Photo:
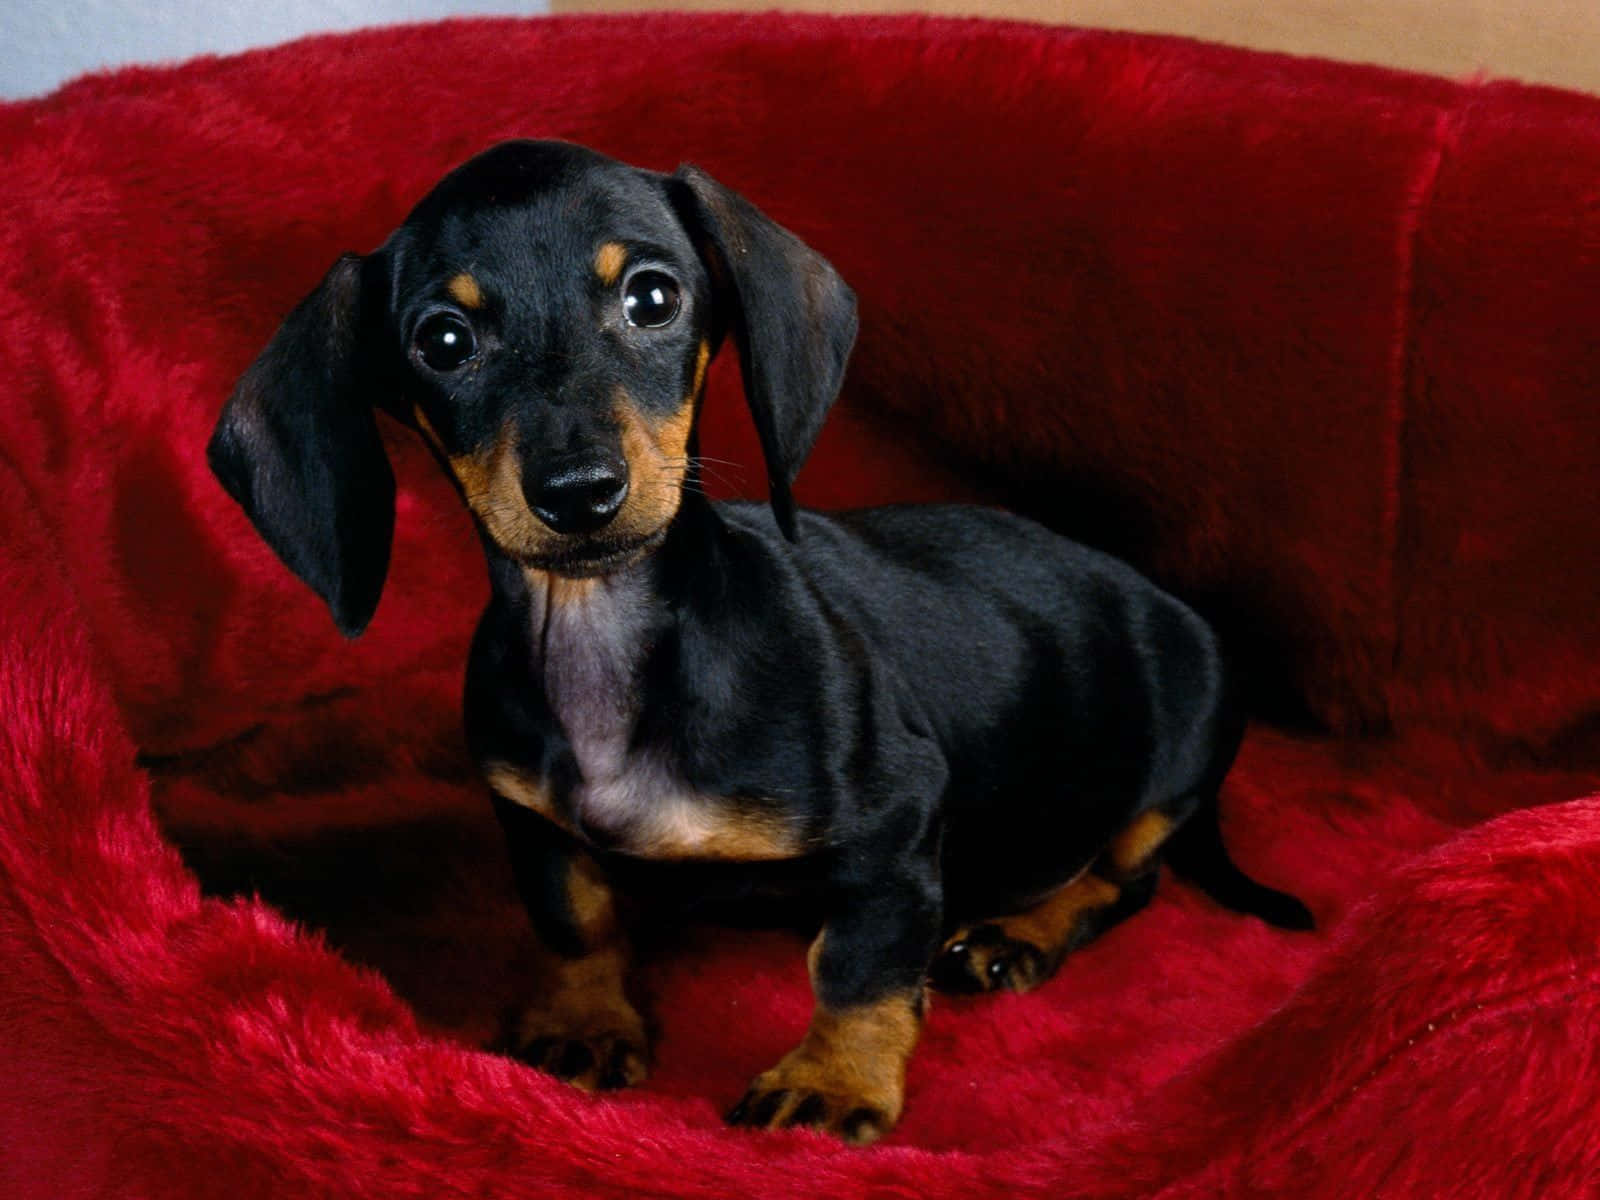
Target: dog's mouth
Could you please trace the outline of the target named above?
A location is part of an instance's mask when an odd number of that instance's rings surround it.
[[[663,526],[645,535],[626,538],[590,538],[571,544],[514,555],[524,567],[568,578],[595,578],[611,574],[631,564],[657,548],[666,539],[667,527]]]

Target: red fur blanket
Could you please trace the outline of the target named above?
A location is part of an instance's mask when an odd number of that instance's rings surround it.
[[[1600,576],[1600,101],[1506,84],[1461,84],[1155,39],[976,22],[705,17],[459,23],[314,40],[255,55],[85,80],[46,100],[0,107],[0,316],[0,1195],[23,1197],[857,1196],[1570,1196],[1591,1191],[1600,1169],[1600,798],[1600,638],[1593,617]],[[231,380],[339,250],[370,248],[441,171],[496,138],[563,136],[656,168],[696,160],[831,256],[862,297],[863,332],[849,387],[799,490],[814,505],[956,495],[1003,499],[1129,558],[1216,617],[1261,679],[1263,714],[1224,795],[1226,835],[1253,874],[1308,898],[1322,923],[1316,936],[1278,934],[1168,879],[1149,910],[1080,954],[1035,995],[937,1002],[912,1067],[906,1119],[881,1147],[851,1151],[814,1135],[729,1132],[717,1114],[799,1035],[809,1007],[801,942],[786,935],[693,930],[645,965],[658,1068],[641,1092],[595,1099],[476,1048],[521,984],[521,917],[460,740],[456,689],[484,583],[468,523],[420,446],[388,430],[401,491],[390,588],[366,637],[347,644],[209,478],[202,446]],[[760,479],[734,371],[716,367],[706,445],[741,492]]]

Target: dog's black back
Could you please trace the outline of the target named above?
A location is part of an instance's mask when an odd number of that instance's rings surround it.
[[[1218,784],[1233,755],[1238,719],[1221,650],[1206,623],[1119,561],[1064,539],[1011,513],[961,506],[906,506],[807,518],[796,554],[801,568],[878,653],[894,663],[899,682],[943,749],[949,775],[944,801],[946,914],[952,921],[1017,908],[1088,865],[1111,836],[1141,810],[1178,803]],[[760,537],[762,514],[748,509],[729,517]]]

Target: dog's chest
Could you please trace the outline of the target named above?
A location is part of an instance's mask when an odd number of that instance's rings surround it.
[[[643,698],[642,676],[657,630],[645,592],[628,581],[607,579],[569,589],[570,595],[549,597],[538,629],[536,677],[542,677],[546,700],[564,732],[577,766],[578,780],[563,805],[579,834],[632,855],[663,858],[780,858],[795,853],[788,836],[770,820],[760,820],[726,798],[704,794],[683,776],[668,745],[641,741],[637,735]]]
[[[539,666],[547,701],[561,726],[576,761],[580,780],[570,801],[582,826],[612,835],[623,835],[663,805],[681,807],[688,799],[686,786],[661,751],[634,745],[641,703],[640,676],[653,639],[649,609],[644,596],[624,581],[599,580],[550,594],[539,634]]]

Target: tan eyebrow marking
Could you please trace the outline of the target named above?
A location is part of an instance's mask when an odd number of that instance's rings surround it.
[[[626,258],[626,250],[624,246],[614,241],[609,241],[602,244],[597,250],[593,265],[595,273],[606,286],[614,285],[620,276]]]
[[[462,272],[454,276],[447,285],[448,293],[462,306],[469,309],[477,309],[483,306],[483,297],[481,289],[476,279],[469,273]]]

